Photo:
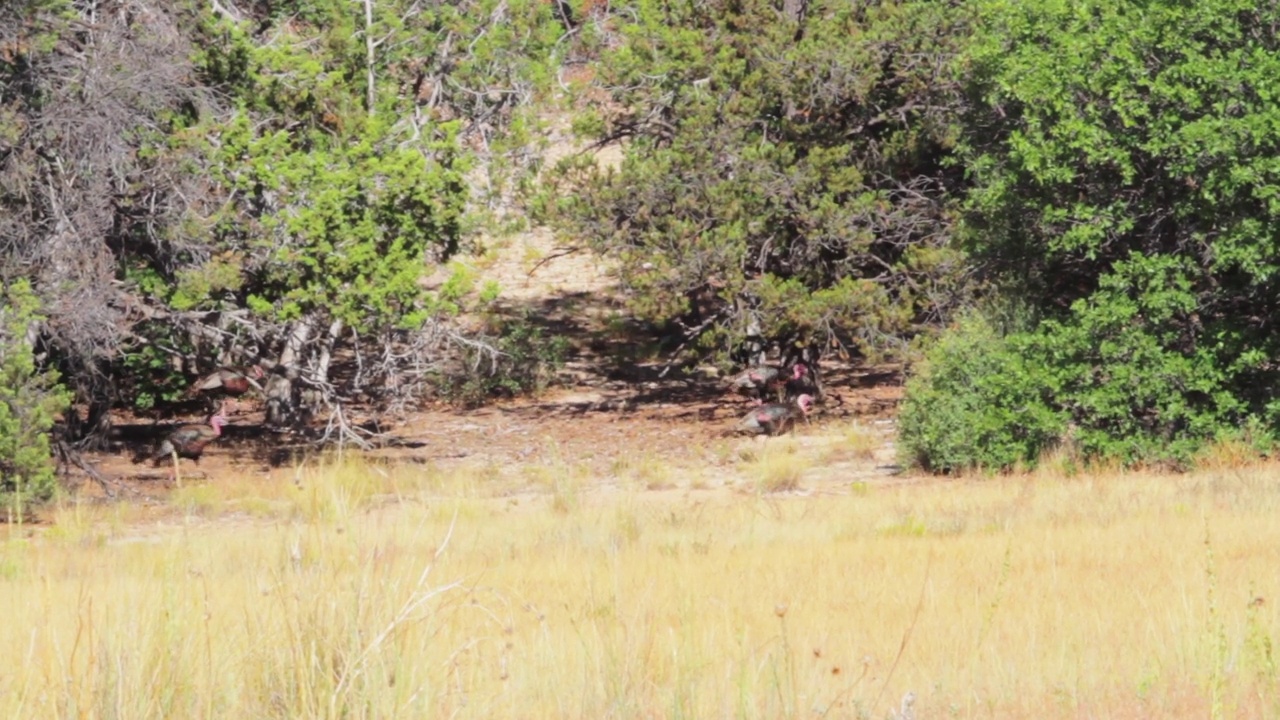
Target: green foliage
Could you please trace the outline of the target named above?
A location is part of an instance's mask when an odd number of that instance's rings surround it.
[[[180,309],[214,301],[222,290],[243,290],[247,307],[281,322],[316,315],[338,319],[359,330],[422,324],[426,297],[418,281],[429,259],[446,257],[458,248],[460,220],[465,194],[453,125],[437,125],[428,155],[399,141],[402,130],[388,117],[367,111],[344,63],[355,50],[343,44],[332,26],[316,31],[333,55],[315,54],[303,42],[258,45],[238,26],[223,24],[217,28],[227,41],[204,52],[203,67],[211,79],[239,92],[242,110],[185,136],[201,150],[212,179],[233,199],[215,219],[206,242],[224,255],[191,268],[181,275],[169,303]],[[254,118],[260,111],[272,120],[265,125]]]
[[[48,500],[57,489],[48,436],[57,414],[66,408],[70,400],[69,394],[57,384],[57,374],[39,369],[28,339],[28,330],[32,325],[44,321],[38,312],[39,304],[28,282],[22,280],[9,284],[0,300],[0,495],[7,505],[15,506],[21,516],[21,506],[27,502]]]
[[[280,319],[291,319],[321,311],[362,330],[389,325],[421,325],[425,296],[419,282],[432,249],[442,258],[457,249],[463,190],[458,170],[426,161],[418,151],[379,146],[381,127],[369,127],[371,139],[323,152],[290,148],[279,153],[262,148],[264,168],[256,182],[262,187],[278,187],[289,204],[288,211],[261,218],[262,235],[236,238],[236,243],[267,250],[260,261],[245,269],[257,280],[248,290],[256,300],[268,302]],[[238,227],[222,227],[226,240],[238,234]]]
[[[1201,445],[1242,425],[1276,427],[1280,409],[1280,367],[1272,361],[1280,347],[1272,321],[1280,307],[1280,103],[1280,38],[1265,29],[1280,20],[1280,7],[1233,1],[1130,3],[982,0],[974,3],[976,32],[961,65],[969,78],[973,104],[964,119],[956,156],[972,182],[963,205],[962,236],[972,258],[1005,296],[1016,298],[1039,323],[1027,333],[1013,332],[998,343],[1022,353],[1022,363],[1039,368],[1040,392],[1076,426],[1075,441],[1087,454],[1137,462],[1187,463]]]
[[[1185,316],[1196,308],[1189,278],[1195,268],[1185,258],[1133,256],[1100,280],[1099,291],[1075,303],[1066,317],[1045,319],[1032,331],[1016,331],[1002,336],[985,320],[972,320],[945,334],[929,352],[924,368],[908,382],[901,418],[903,459],[928,470],[947,471],[969,467],[1005,468],[1016,464],[1035,465],[1041,451],[1071,423],[1071,443],[1088,458],[1113,458],[1125,463],[1154,463],[1185,467],[1206,444],[1230,435],[1247,423],[1256,447],[1266,443],[1260,416],[1249,416],[1247,404],[1232,387],[1233,372],[1210,347],[1195,343]]]
[[[1259,244],[1276,232],[1274,219],[1280,212],[1280,163],[1277,159],[1280,80],[1280,38],[1258,29],[1277,18],[1276,7],[1229,0],[1198,3],[1160,2],[1138,5],[1092,2],[1068,6],[1054,2],[1017,3],[989,0],[977,4],[983,20],[968,57],[982,100],[962,141],[966,161],[977,182],[968,204],[970,226],[992,233],[975,238],[978,250],[999,251],[998,266],[1067,289],[1135,249],[1151,253],[1185,252],[1202,258],[1207,272],[1240,274],[1241,282],[1266,282],[1275,275],[1280,259]]]
[[[1099,291],[1076,303],[1068,320],[1047,320],[1040,326],[1035,350],[1048,371],[1057,374],[1057,403],[1069,411],[1079,428],[1078,443],[1087,455],[1117,458],[1123,461],[1186,463],[1202,445],[1226,429],[1240,426],[1246,405],[1230,388],[1231,372],[1209,346],[1196,342],[1187,316],[1195,310],[1196,302],[1189,277],[1196,271],[1188,259],[1164,256],[1136,256],[1116,264],[1115,271],[1101,278]]]
[[[467,406],[478,405],[497,396],[509,397],[521,394],[542,392],[554,382],[556,373],[562,368],[570,349],[569,342],[563,337],[551,335],[525,317],[495,319],[493,347],[499,352],[496,356],[479,348],[469,350],[461,371],[443,383],[444,396],[454,402]]]
[[[553,82],[558,33],[550,5],[540,0],[466,0],[462,2],[391,0],[366,6],[341,0],[291,0],[258,3],[244,10],[247,20],[235,22],[206,8],[193,12],[194,80],[210,93],[188,113],[172,115],[166,141],[141,150],[155,165],[197,185],[174,222],[156,224],[158,238],[132,238],[120,255],[122,272],[149,301],[189,325],[215,324],[218,330],[177,337],[161,324],[142,323],[134,331],[151,343],[121,362],[129,376],[141,374],[132,390],[142,406],[172,399],[171,366],[153,349],[157,344],[195,357],[197,367],[213,366],[226,353],[276,352],[270,341],[304,325],[309,333],[331,328],[326,343],[395,343],[430,319],[455,314],[475,279],[431,293],[421,279],[460,250],[471,226],[466,176],[482,162],[494,186],[504,151],[513,154],[533,141],[528,103]]]
[[[183,335],[168,323],[150,322],[138,326],[137,333],[153,340],[125,354],[119,361],[124,375],[120,388],[124,396],[132,399],[133,409],[147,410],[160,405],[177,402],[183,398],[190,385],[190,379],[178,370],[174,362],[174,353],[179,350],[191,353],[194,349],[188,346]]]
[[[902,463],[934,472],[953,472],[976,468],[997,470],[1020,464],[1033,467],[1044,449],[1057,441],[1066,429],[1067,415],[1051,403],[1057,391],[1051,372],[1032,361],[1031,338],[1025,335],[1002,337],[981,316],[971,315],[943,334],[927,353],[926,360],[907,384],[899,416],[899,450]]]
[[[950,221],[944,200],[950,179],[941,169],[961,100],[945,68],[964,32],[959,10],[946,4],[921,2],[848,3],[813,0],[802,18],[785,17],[771,1],[688,3],[636,0],[617,6],[613,23],[623,41],[602,52],[593,92],[608,91],[615,106],[584,111],[575,126],[604,140],[628,139],[619,169],[600,169],[585,156],[565,161],[534,203],[536,213],[620,263],[619,277],[635,316],[681,334],[709,353],[734,349],[752,334],[790,344],[836,339],[865,353],[896,347],[922,323],[947,315],[962,296],[961,258],[948,244]]]

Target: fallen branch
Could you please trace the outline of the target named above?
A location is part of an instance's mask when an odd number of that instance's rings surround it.
[[[585,249],[583,246],[573,246],[565,248],[558,248],[550,254],[537,262],[527,274],[527,277],[532,277],[534,273],[544,265],[556,259],[576,253]]]
[[[58,440],[54,446],[61,466],[65,469],[69,465],[74,465],[82,470],[90,478],[99,484],[108,498],[114,499],[116,495],[116,488],[128,489],[127,486],[110,481],[82,457],[80,453],[63,440]]]

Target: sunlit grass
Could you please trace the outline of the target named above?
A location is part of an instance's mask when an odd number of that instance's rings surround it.
[[[917,717],[1277,717],[1280,707],[1273,643],[1280,628],[1275,599],[1280,591],[1280,467],[1255,466],[1179,475],[1037,475],[883,487],[872,484],[838,495],[651,493],[633,482],[604,492],[583,468],[554,457],[509,476],[478,465],[454,481],[442,469],[343,460],[296,468],[293,481],[232,480],[186,486],[163,521],[138,523],[127,507],[63,502],[44,530],[12,529],[0,548],[0,646],[12,661],[0,678],[0,711],[9,717],[252,718],[887,717],[910,690]],[[813,463],[804,448],[784,439],[756,444],[741,470],[748,479],[768,462]],[[534,501],[504,496],[519,485]]]
[[[753,440],[751,445],[745,445],[740,453],[745,463],[746,472],[758,491],[769,493],[792,491],[800,488],[802,478],[814,462],[809,454],[799,452],[796,442],[789,438],[772,438]]]
[[[884,445],[885,438],[878,430],[864,422],[855,420],[842,427],[828,428],[828,434],[834,435],[823,456],[825,462],[838,462],[850,460],[867,461],[874,459],[876,451]]]
[[[650,490],[668,489],[676,486],[677,472],[666,459],[654,452],[647,450],[632,452],[624,452],[617,456],[610,465],[610,473],[622,483]]]

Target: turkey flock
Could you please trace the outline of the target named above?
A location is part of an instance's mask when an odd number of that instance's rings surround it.
[[[185,424],[171,431],[163,437],[154,453],[140,457],[137,461],[150,460],[155,466],[166,459],[172,460],[171,481],[180,487],[179,458],[187,458],[197,465],[207,445],[217,440],[222,434],[222,429],[228,422],[227,412],[235,407],[235,400],[252,389],[262,392],[262,387],[259,381],[266,375],[260,365],[254,365],[248,368],[222,367],[196,381],[187,392],[187,397],[200,397],[210,404],[212,413],[206,424]]]
[[[757,435],[775,436],[787,432],[793,432],[799,420],[807,422],[815,397],[819,396],[819,389],[808,366],[798,361],[791,368],[790,373],[778,366],[764,365],[749,368],[730,380],[730,389],[751,398],[756,404],[736,426],[735,432]],[[777,401],[768,403],[763,402],[767,396],[771,396]]]
[[[753,435],[774,436],[793,431],[799,421],[807,422],[816,397],[821,397],[821,392],[810,368],[802,362],[796,362],[789,368],[764,364],[749,368],[729,380],[729,390],[749,397],[754,405],[734,428],[732,432]],[[211,414],[205,424],[184,424],[167,433],[153,453],[138,456],[137,462],[150,461],[157,466],[166,459],[172,462],[170,480],[180,486],[179,458],[191,459],[197,466],[206,447],[219,439],[238,398],[253,390],[262,393],[263,368],[257,364],[247,367],[221,367],[200,378],[189,387],[187,397],[204,399]]]

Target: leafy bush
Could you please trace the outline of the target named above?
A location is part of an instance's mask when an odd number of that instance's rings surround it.
[[[614,4],[617,41],[602,52],[587,99],[607,96],[613,103],[591,102],[578,119],[577,128],[603,143],[627,138],[621,168],[600,169],[588,154],[564,162],[534,207],[569,236],[616,260],[631,312],[681,341],[670,344],[706,354],[727,354],[748,343],[815,344],[832,339],[867,355],[900,348],[922,324],[947,316],[963,298],[963,259],[949,243],[951,219],[944,202],[956,174],[942,170],[953,122],[963,103],[947,66],[965,34],[961,12],[950,4],[926,2],[790,2],[782,13],[774,0],[692,3],[633,0]]]
[[[1276,4],[1235,1],[1129,3],[981,0],[974,3],[976,31],[963,59],[975,102],[965,117],[956,155],[972,180],[963,203],[962,236],[983,274],[996,280],[1002,293],[1024,301],[1042,321],[1025,349],[1024,362],[1045,368],[1054,406],[1070,415],[1086,453],[1134,462],[1188,462],[1199,445],[1243,425],[1276,429],[1280,414],[1280,336],[1273,325],[1280,308],[1280,137],[1280,104],[1280,36],[1258,30],[1280,21]]]
[[[944,472],[971,466],[1006,467],[1018,463],[1033,464],[1041,452],[1069,422],[1073,425],[1072,440],[1085,457],[1184,466],[1209,442],[1230,436],[1247,423],[1254,445],[1261,448],[1268,440],[1262,415],[1250,415],[1247,403],[1231,388],[1237,371],[1209,346],[1194,342],[1183,319],[1197,307],[1189,276],[1194,264],[1185,258],[1137,255],[1114,265],[1114,271],[1100,278],[1098,292],[1074,304],[1068,317],[1044,319],[1032,332],[1018,331],[1002,336],[983,320],[972,319],[944,335],[929,353],[924,369],[909,381],[901,419],[905,460],[927,469]]]
[[[1061,321],[1050,319],[1041,324],[1032,351],[1048,372],[1055,373],[1056,403],[1068,410],[1079,429],[1077,440],[1086,455],[1114,458],[1126,462],[1187,463],[1198,449],[1221,432],[1241,426],[1247,407],[1231,388],[1233,372],[1211,346],[1195,341],[1193,327],[1184,321],[1197,308],[1190,278],[1194,263],[1186,258],[1136,256],[1116,264],[1114,271],[1101,278],[1098,292],[1074,305],[1070,317]]]
[[[444,383],[444,395],[452,401],[467,406],[474,406],[496,397],[542,392],[554,382],[556,372],[563,367],[569,348],[569,342],[561,336],[551,336],[524,317],[497,320],[492,347],[497,353],[477,344],[465,353],[462,368]]]
[[[13,282],[6,290],[0,305],[0,495],[21,514],[21,506],[26,502],[50,499],[56,488],[54,469],[50,453],[49,436],[56,414],[68,406],[69,394],[57,384],[56,374],[39,370],[28,336],[29,327],[44,320],[38,313],[38,302],[26,280]]]
[[[141,2],[99,7],[58,0],[18,0],[0,8],[0,283],[30,277],[49,317],[39,340],[88,412],[89,420],[69,422],[69,434],[106,438],[112,404],[125,397],[141,408],[172,403],[195,374],[214,365],[269,358],[333,395],[406,403],[419,397],[450,313],[419,281],[436,264],[460,250],[483,215],[476,206],[508,191],[508,182],[534,167],[532,103],[554,84],[564,30],[553,5],[542,0],[288,0],[242,4]],[[354,353],[383,359],[371,371],[341,374],[340,365]],[[87,23],[103,42],[83,43]],[[337,376],[356,386],[336,388]],[[383,382],[410,374],[408,382]]]
[[[1031,337],[1024,334],[1000,337],[982,317],[973,314],[943,334],[931,348],[918,371],[907,383],[899,417],[899,452],[902,463],[934,472],[954,472],[974,468],[1001,469],[1020,463],[1034,465],[1043,450],[1055,442],[1067,427],[1065,414],[1050,404],[1054,379],[1044,368],[1028,361]]]

